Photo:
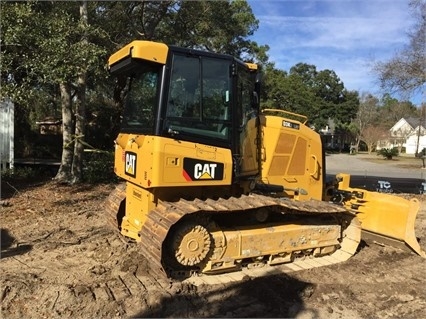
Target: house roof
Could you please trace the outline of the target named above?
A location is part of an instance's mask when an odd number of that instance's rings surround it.
[[[413,129],[419,126],[420,123],[419,118],[413,117],[412,117],[405,118],[406,121]],[[423,125],[425,124],[423,123],[422,123]]]
[[[410,127],[409,130],[413,130],[416,128],[418,128],[420,123],[419,118],[415,117],[408,117],[406,118],[402,118],[394,124],[390,130],[391,131],[397,131],[401,129],[403,127],[407,125]],[[422,128],[426,127],[424,120],[421,126],[424,127]]]

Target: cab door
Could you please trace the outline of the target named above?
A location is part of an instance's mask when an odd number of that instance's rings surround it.
[[[235,116],[234,125],[235,129],[234,144],[234,160],[237,167],[236,172],[237,177],[245,177],[257,175],[259,171],[258,148],[258,109],[257,105],[253,99],[254,86],[253,75],[247,67],[243,64],[237,64],[235,68],[236,69],[235,84],[236,89],[235,96]]]

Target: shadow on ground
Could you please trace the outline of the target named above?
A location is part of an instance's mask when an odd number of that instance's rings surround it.
[[[14,237],[10,235],[9,231],[6,229],[1,228],[0,231],[0,244],[1,248],[0,259],[2,259],[19,255],[23,254],[31,250],[33,246],[29,245],[25,244],[26,245],[21,245],[17,244],[16,247],[12,247],[15,243],[16,241]]]
[[[238,318],[249,317],[280,318],[295,317],[300,311],[309,312],[311,318],[319,317],[315,309],[305,309],[304,300],[311,297],[315,290],[315,285],[301,281],[287,275],[281,275],[279,276],[270,276],[251,279],[231,285],[224,286],[216,285],[206,292],[199,293],[196,286],[187,285],[177,294],[161,298],[155,306],[135,314],[132,318],[189,317],[229,317]],[[205,287],[201,290],[206,291]]]

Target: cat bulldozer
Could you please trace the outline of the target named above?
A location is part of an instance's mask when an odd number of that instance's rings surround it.
[[[296,264],[303,269],[345,261],[356,253],[363,232],[379,238],[399,243],[426,257],[414,234],[414,225],[419,205],[418,200],[408,200],[395,196],[350,188],[350,175],[338,174],[332,183],[325,183],[325,159],[320,135],[309,127],[305,116],[278,109],[261,109],[259,104],[260,78],[257,65],[243,62],[233,56],[173,46],[155,42],[138,40],[126,45],[110,56],[108,63],[109,70],[121,88],[123,109],[120,132],[115,141],[115,173],[123,180],[110,195],[106,202],[108,221],[124,236],[138,243],[154,274],[170,280],[194,277],[207,277],[265,267],[270,269],[279,264]]]

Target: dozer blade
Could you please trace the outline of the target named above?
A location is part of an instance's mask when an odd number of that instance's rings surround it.
[[[339,190],[347,191],[352,193],[351,199],[343,203],[348,209],[356,214],[361,223],[362,233],[362,239],[369,241],[373,241],[398,248],[407,249],[415,252],[426,259],[426,253],[421,247],[415,235],[415,223],[420,204],[417,199],[408,200],[398,196],[382,193],[367,191],[363,189],[352,188],[348,187],[349,183],[349,177],[345,174],[339,174],[343,181],[339,183]]]

